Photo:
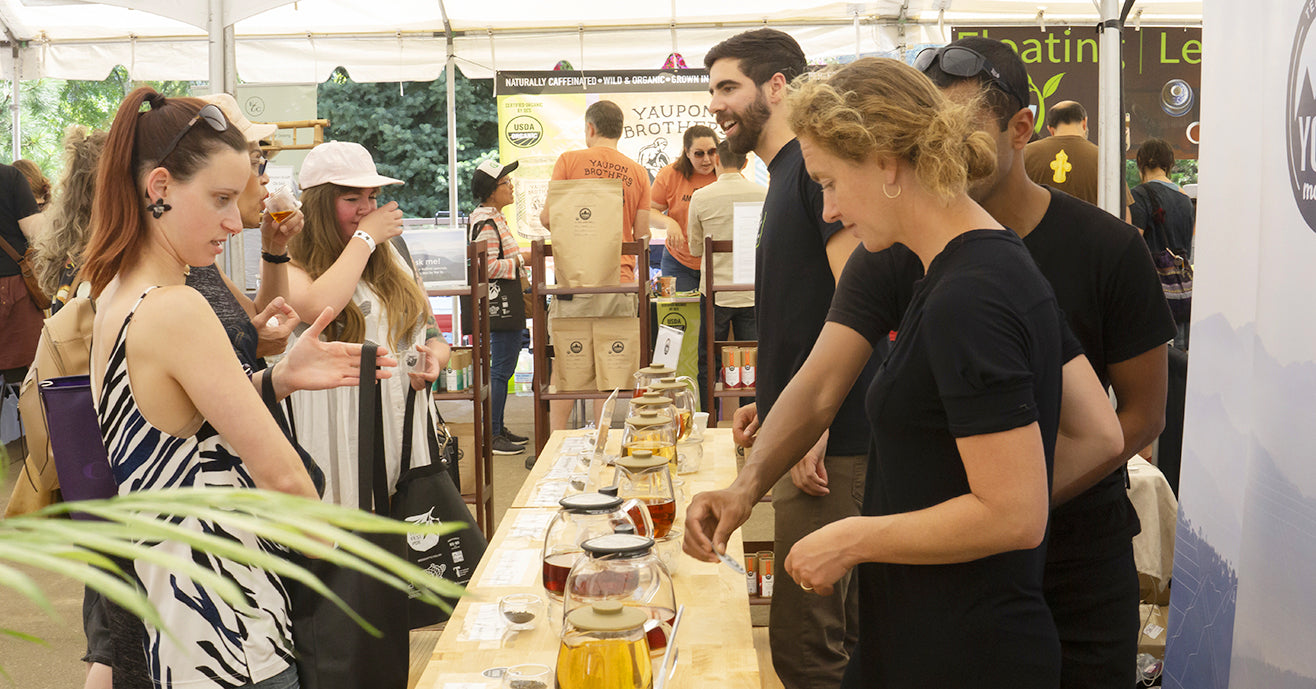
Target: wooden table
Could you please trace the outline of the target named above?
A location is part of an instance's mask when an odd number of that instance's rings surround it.
[[[503,625],[497,610],[497,600],[508,593],[533,592],[548,600],[539,577],[543,530],[557,507],[537,506],[551,499],[564,471],[552,471],[561,458],[564,441],[570,447],[584,431],[554,432],[535,467],[500,524],[484,558],[474,574],[467,596],[458,603],[417,686],[421,689],[498,688],[500,680],[482,675],[483,670],[524,663],[556,664],[562,605],[547,602],[547,614],[535,629],[522,632],[500,631]],[[678,603],[686,608],[675,642],[679,652],[676,672],[669,687],[758,689],[761,682],[752,638],[746,581],[725,565],[699,562],[678,551],[679,543],[672,546],[675,565],[673,579]],[[675,528],[684,529],[684,507],[695,493],[728,485],[736,473],[733,445],[729,429],[711,429],[706,432],[700,472],[682,475],[681,507]],[[743,562],[742,542],[738,531],[728,545],[728,553]],[[620,431],[612,431],[608,449],[615,451],[620,441]]]

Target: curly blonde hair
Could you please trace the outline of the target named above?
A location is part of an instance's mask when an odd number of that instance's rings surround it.
[[[50,211],[50,225],[47,231],[41,233],[33,243],[34,269],[42,289],[53,296],[58,291],[62,269],[69,264],[81,266],[81,255],[90,238],[90,219],[96,184],[97,165],[107,137],[106,131],[92,131],[82,125],[73,125],[67,129],[64,138],[64,170],[56,188]]]
[[[968,182],[991,175],[995,168],[995,145],[991,137],[975,128],[976,104],[951,102],[925,75],[902,62],[888,58],[863,58],[837,70],[806,74],[795,80],[788,98],[791,114],[789,123],[797,136],[809,139],[839,158],[858,163],[876,156],[891,156],[911,164],[920,184],[947,202],[965,191]]]
[[[371,255],[360,278],[378,294],[388,314],[388,331],[390,342],[380,344],[398,350],[405,347],[418,328],[424,328],[429,315],[429,300],[412,275],[395,261],[386,242]],[[335,210],[335,203],[338,197],[355,189],[326,182],[306,189],[301,198],[305,215],[304,229],[289,242],[291,258],[314,280],[320,278],[337,260],[348,242],[342,235]],[[357,303],[349,301],[336,317],[326,332],[332,340],[357,343],[363,342],[365,337],[365,317]]]

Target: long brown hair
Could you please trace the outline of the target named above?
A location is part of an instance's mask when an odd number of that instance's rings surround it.
[[[95,181],[97,166],[107,135],[106,131],[90,131],[82,125],[73,125],[67,129],[64,139],[64,171],[56,189],[50,211],[50,227],[33,241],[34,255],[34,268],[43,289],[49,294],[55,294],[58,289],[62,270],[67,263],[79,264],[83,249],[88,243],[92,205],[95,195]]]
[[[381,343],[397,351],[425,321],[428,313],[428,299],[412,275],[394,260],[391,247],[386,242],[371,255],[360,277],[379,295],[388,314],[389,343]],[[303,230],[290,241],[289,250],[293,259],[314,281],[329,270],[346,246],[337,218],[335,203],[340,196],[359,189],[327,183],[308,188],[301,194],[305,219]],[[350,300],[336,317],[327,332],[332,340],[357,343],[363,342],[365,337],[365,317],[358,305]]]
[[[91,240],[84,255],[84,278],[91,283],[93,295],[99,295],[115,275],[137,258],[148,237],[145,206],[148,202],[140,183],[152,169],[163,166],[177,181],[186,182],[207,165],[212,154],[226,147],[240,153],[248,151],[246,141],[236,127],[230,126],[220,133],[200,121],[189,127],[188,123],[206,103],[196,98],[167,98],[150,87],[139,87],[125,98],[115,116],[99,164],[91,220]],[[163,150],[185,126],[187,130],[171,152]],[[150,104],[150,110],[142,111],[143,104]]]

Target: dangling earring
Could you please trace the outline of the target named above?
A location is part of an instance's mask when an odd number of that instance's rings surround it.
[[[151,201],[149,194],[145,194],[146,199],[151,202],[145,207],[152,214],[153,218],[158,219],[167,211],[172,210],[172,206],[164,202],[163,196],[160,200],[155,201]]]
[[[883,183],[883,189],[884,195],[889,199],[894,199],[900,196],[903,190],[900,185],[896,185],[898,190],[893,194],[888,191],[886,183]]]

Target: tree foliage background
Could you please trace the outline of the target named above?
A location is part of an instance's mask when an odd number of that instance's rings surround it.
[[[337,69],[329,80],[317,86],[318,115],[331,121],[327,139],[359,142],[371,152],[382,174],[405,180],[406,185],[387,189],[386,198],[397,201],[408,217],[426,217],[448,209],[448,149],[446,84],[443,78],[430,82],[355,83],[343,69]],[[108,128],[123,97],[138,85],[149,84],[169,97],[192,95],[193,82],[134,82],[120,65],[101,82],[47,79],[25,82],[20,86],[21,156],[37,163],[54,185],[62,170],[62,138],[69,124],[81,124],[94,129]],[[456,80],[459,210],[466,214],[476,205],[469,192],[470,177],[478,163],[498,154],[497,112],[492,80],[469,80],[458,72]],[[12,119],[0,116],[0,162],[12,162]],[[0,84],[1,106],[7,113],[13,98],[7,83]]]
[[[382,196],[397,202],[408,217],[426,217],[448,209],[448,136],[446,84],[443,78],[430,82],[355,83],[341,67],[317,89],[319,116],[332,122],[325,139],[359,142],[371,152],[381,174],[404,180],[405,186],[388,188]],[[497,110],[492,80],[469,80],[458,71],[455,81],[459,203],[460,212],[467,213],[477,204],[470,194],[470,177],[479,163],[498,154]]]
[[[132,81],[124,67],[116,66],[104,81],[73,81],[46,79],[22,82],[20,86],[20,157],[35,161],[54,185],[63,169],[62,142],[65,130],[72,124],[81,124],[93,129],[108,129],[123,98],[133,89],[142,85],[149,85],[168,96],[186,96],[192,93],[192,83],[179,81],[153,82]],[[11,109],[13,96],[10,82],[4,82],[2,89],[3,99],[0,103],[6,116],[0,117],[0,162],[12,162],[15,158],[12,149],[12,118],[6,115]]]

